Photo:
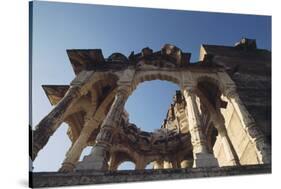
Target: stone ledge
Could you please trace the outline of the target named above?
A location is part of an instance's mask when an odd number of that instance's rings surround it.
[[[60,186],[83,185],[96,184],[113,183],[128,182],[145,181],[162,180],[166,180],[192,178],[208,177],[227,176],[237,175],[260,174],[271,173],[271,163],[266,165],[251,165],[235,167],[225,167],[217,168],[219,167],[200,168],[178,169],[172,169],[150,170],[137,170],[115,171],[108,171],[104,172],[94,171],[82,171],[69,173],[49,172],[38,172],[30,173],[30,187],[51,187]]]

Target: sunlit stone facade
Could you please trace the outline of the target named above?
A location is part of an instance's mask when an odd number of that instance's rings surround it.
[[[59,172],[74,172],[82,170],[115,171],[123,161],[131,161],[135,163],[135,170],[145,169],[146,165],[153,162],[153,169],[221,167],[228,166],[240,166],[254,164],[271,164],[271,52],[257,48],[255,40],[244,39],[232,46],[202,45],[200,51],[200,58],[198,62],[190,63],[191,54],[183,52],[178,47],[168,44],[156,52],[147,47],[137,54],[131,53],[128,58],[120,53],[115,53],[104,59],[101,49],[84,50],[76,49],[67,51],[71,64],[76,75],[75,79],[68,85],[44,85],[43,87],[51,103],[54,107],[50,113],[43,118],[32,132],[33,140],[32,161],[36,158],[39,151],[43,149],[52,135],[64,121],[69,125],[68,134],[72,144],[66,155]],[[129,116],[124,107],[126,101],[140,83],[152,80],[165,80],[177,84],[180,88],[175,94],[162,125],[154,132],[148,132],[140,130],[141,126],[129,122]],[[83,150],[86,146],[92,146],[92,152],[81,161],[78,160]]]

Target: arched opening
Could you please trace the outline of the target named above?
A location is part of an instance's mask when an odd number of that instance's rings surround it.
[[[197,88],[198,86],[198,94],[200,101],[200,107],[202,120],[202,124],[203,132],[205,133],[207,141],[207,146],[208,150],[210,153],[214,153],[213,149],[216,142],[217,141],[218,131],[214,125],[213,120],[214,119],[218,119],[219,117],[223,118],[222,114],[221,116],[220,108],[225,108],[227,103],[221,100],[221,96],[221,92],[219,87],[215,82],[215,81],[210,78],[201,78],[198,83]],[[222,125],[219,127],[224,127],[224,121],[220,123]]]
[[[207,146],[210,153],[214,154],[218,161],[220,166],[227,165],[239,164],[238,157],[234,148],[232,144],[231,138],[229,138],[229,124],[227,128],[225,121],[226,121],[223,113],[223,109],[227,109],[229,103],[223,100],[222,99],[222,92],[220,87],[218,83],[214,80],[210,78],[202,78],[198,84],[199,93],[201,104],[200,104],[202,112],[202,116],[204,132],[206,136],[207,142]],[[235,127],[237,128],[237,124]]]
[[[192,168],[193,166],[194,161],[193,156],[193,155],[194,154],[190,153],[185,155],[183,160],[180,161],[180,167],[183,168]]]
[[[66,123],[62,123],[62,125],[61,125],[50,139],[44,148],[44,149],[39,152],[38,156],[33,163],[33,167],[34,167],[33,171],[35,172],[46,171],[57,171],[61,165],[62,161],[65,157],[65,155],[67,151],[70,147],[71,145],[71,141],[67,135],[67,130],[69,127]],[[55,155],[50,155],[50,154],[54,154]]]
[[[198,82],[198,88],[208,101],[213,107],[216,111],[218,107],[219,109],[222,101],[220,97],[221,96],[221,92],[218,86],[211,81],[205,80],[200,80],[202,81]]]
[[[135,163],[131,161],[125,161],[121,163],[120,163],[118,167],[117,166],[117,170],[135,170]]]
[[[134,159],[131,156],[130,152],[123,149],[124,150],[120,150],[112,152],[111,157],[109,162],[109,166],[111,170],[135,170],[136,166]]]
[[[96,102],[96,104],[98,104],[102,102],[108,95],[117,85],[116,80],[117,82],[118,78],[117,76],[112,74],[107,74],[109,75],[101,76],[101,79],[95,82],[92,86],[91,90],[91,94],[92,102]]]
[[[129,121],[134,124],[138,127],[145,131],[152,132],[156,129],[161,128],[161,125],[165,119],[170,106],[173,101],[173,98],[176,94],[176,90],[180,90],[179,89],[178,85],[170,82],[158,80],[154,80],[152,81],[146,82],[139,84],[138,88],[136,89],[128,99],[125,105],[125,109],[129,114]]]
[[[145,169],[154,169],[154,162],[151,162],[149,163],[145,166]]]
[[[82,161],[84,157],[90,154],[92,149],[92,146],[88,146],[84,148],[80,156],[79,161]]]
[[[173,163],[170,161],[165,161],[167,160],[163,161],[163,168],[166,169],[172,169],[173,167]]]

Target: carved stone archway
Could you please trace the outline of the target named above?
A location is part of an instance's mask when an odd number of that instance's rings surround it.
[[[203,60],[196,63],[190,63],[190,53],[185,53],[173,45],[165,45],[160,51],[154,52],[148,48],[144,48],[141,53],[136,54],[132,53],[128,58],[120,53],[115,53],[105,60],[100,49],[86,50],[67,50],[68,54],[76,76],[69,86],[49,86],[44,88],[51,102],[56,105],[50,113],[40,121],[33,132],[33,142],[32,161],[36,158],[37,154],[46,144],[51,136],[62,122],[66,122],[70,119],[75,120],[80,119],[80,124],[70,123],[71,127],[70,137],[72,137],[72,144],[59,171],[66,172],[88,169],[105,171],[111,169],[115,169],[116,165],[110,165],[110,161],[114,158],[115,152],[120,148],[128,149],[128,153],[133,154],[136,169],[143,169],[148,162],[155,161],[158,167],[170,161],[173,167],[180,167],[182,162],[188,153],[193,157],[193,167],[209,167],[229,165],[238,165],[239,155],[234,155],[238,150],[236,144],[232,144],[233,137],[228,135],[228,125],[234,119],[226,114],[231,111],[236,117],[237,123],[251,144],[257,161],[252,163],[270,163],[269,148],[255,124],[255,122],[243,104],[237,93],[235,84],[224,69],[218,66],[206,56]],[[159,79],[168,81],[178,84],[181,90],[177,93],[173,104],[167,114],[167,120],[159,131],[152,133],[145,132],[128,122],[128,116],[124,108],[125,103],[130,95],[141,82]],[[217,85],[227,105],[224,109],[228,109],[225,114],[221,107],[217,109],[212,108],[208,99],[203,97],[198,89],[198,84],[206,80]],[[219,132],[220,142],[224,145],[219,147],[219,141],[214,144],[214,155],[208,151],[206,135],[202,126],[202,111],[199,104],[203,104],[210,115],[210,119]],[[85,157],[82,162],[77,162],[82,150],[88,145],[94,145],[91,154]],[[226,157],[227,161],[220,160],[224,157],[218,154],[221,149]],[[178,124],[183,130],[172,129],[174,124]],[[83,116],[74,114],[82,110],[86,112]],[[169,123],[172,127],[167,127]]]

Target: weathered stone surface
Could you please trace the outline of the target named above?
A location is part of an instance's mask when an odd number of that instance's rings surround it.
[[[88,171],[68,173],[48,172],[44,172],[32,173],[33,179],[31,183],[31,187],[43,187],[66,186],[76,185],[99,184],[115,183],[126,182],[131,182],[163,180],[181,179],[192,178],[211,177],[224,176],[243,175],[260,174],[264,174],[271,173],[271,165],[263,164],[265,165],[252,165],[236,167],[226,167],[198,168],[176,169],[169,169],[147,170],[121,171],[108,171],[104,172],[98,171]]]
[[[62,99],[69,88],[69,85],[44,85],[42,86],[49,100],[52,105],[55,105]]]
[[[101,49],[68,49],[67,52],[69,59],[72,65],[74,71],[76,75],[80,73],[83,70],[89,67],[93,64],[100,64],[104,62],[105,61]]]
[[[74,103],[78,98],[79,94],[79,89],[76,87],[70,87],[67,92],[60,102],[54,107],[52,111],[39,122],[32,134],[33,143],[32,150],[32,159],[33,161],[36,157],[38,153],[47,143],[52,134],[55,132],[58,127],[62,122],[64,118],[65,113]]]
[[[105,60],[100,50],[74,50],[68,51],[74,70],[77,75],[69,86],[79,89],[71,95],[64,94],[64,88],[60,86],[48,86],[44,88],[52,104],[57,104],[53,111],[39,123],[39,127],[33,132],[35,140],[33,144],[34,152],[33,159],[59,125],[64,121],[70,125],[69,136],[73,143],[67,154],[60,171],[70,173],[35,173],[37,186],[55,186],[60,185],[117,182],[197,177],[227,175],[260,173],[271,172],[271,147],[264,137],[271,138],[271,63],[270,52],[256,48],[255,41],[246,39],[232,47],[203,45],[201,49],[200,61],[189,65],[190,53],[184,53],[176,46],[167,44],[159,51],[154,52],[147,47],[137,54],[131,53],[129,58],[120,53],[114,53]],[[140,83],[158,79],[177,83],[182,91],[177,91],[160,129],[153,132],[146,132],[129,122],[129,116],[124,108],[127,98]],[[130,161],[134,163],[136,171],[114,172],[123,161]],[[78,163],[82,149],[88,145],[93,146],[92,153]],[[151,161],[154,168],[160,171],[143,170]],[[197,167],[197,169],[176,169],[180,167]]]

